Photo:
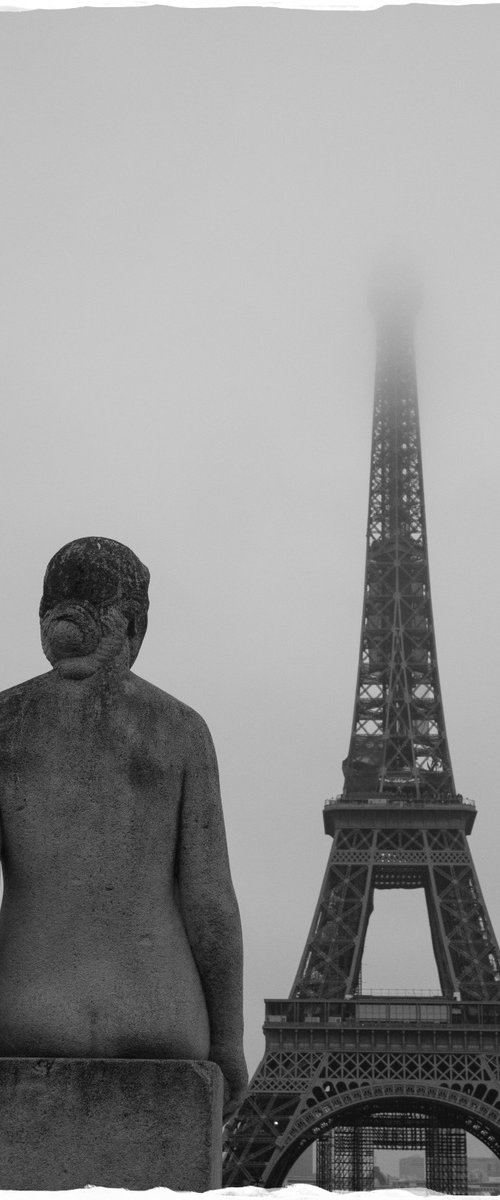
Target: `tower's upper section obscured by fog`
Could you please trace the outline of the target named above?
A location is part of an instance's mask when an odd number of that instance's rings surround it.
[[[377,265],[372,272],[369,282],[368,297],[369,307],[374,317],[378,331],[394,331],[411,329],[421,301],[421,285],[413,265],[404,259],[389,256]]]

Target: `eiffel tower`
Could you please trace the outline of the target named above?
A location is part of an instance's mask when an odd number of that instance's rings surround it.
[[[415,286],[379,283],[372,297],[377,334],[377,347],[363,618],[353,721],[342,794],[326,802],[323,817],[332,847],[311,928],[289,998],[265,1001],[265,1053],[243,1102],[225,1130],[224,1185],[280,1187],[295,1161],[312,1142],[317,1142],[317,1183],[334,1190],[364,1190],[373,1186],[375,1149],[425,1149],[427,1187],[450,1194],[467,1192],[466,1133],[471,1133],[500,1157],[500,954],[467,843],[476,815],[475,805],[456,791],[444,721],[431,605],[413,333],[418,297]],[[441,992],[433,997],[362,995],[361,960],[375,889],[423,888]]]

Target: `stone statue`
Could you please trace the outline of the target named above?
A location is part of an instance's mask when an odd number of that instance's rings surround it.
[[[91,536],[68,543],[52,558],[46,572],[40,609],[42,646],[53,670],[0,694],[1,759],[0,814],[4,895],[0,915],[0,1056],[26,1056],[211,1060],[219,1065],[225,1078],[226,1114],[238,1105],[248,1080],[242,1049],[242,955],[239,916],[229,870],[215,754],[207,726],[193,710],[130,671],[146,632],[149,572],[130,550],[116,541]]]

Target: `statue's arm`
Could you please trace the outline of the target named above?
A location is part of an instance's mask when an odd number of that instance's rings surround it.
[[[210,1058],[220,1066],[226,1081],[225,1116],[236,1107],[244,1094],[248,1078],[243,1053],[242,977],[243,959],[240,916],[230,874],[216,757],[210,733],[201,718],[195,718],[191,731],[184,780],[177,860],[179,895],[185,927],[203,986],[209,1017],[211,1036]]]

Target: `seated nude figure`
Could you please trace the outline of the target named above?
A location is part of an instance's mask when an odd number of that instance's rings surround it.
[[[226,1114],[236,1107],[248,1082],[242,1049],[242,954],[239,916],[229,870],[215,754],[207,726],[193,710],[130,671],[146,631],[149,572],[130,550],[113,540],[91,537],[68,543],[48,564],[40,609],[42,644],[53,670],[0,694],[0,817],[4,894],[0,914],[0,1056],[125,1057],[213,1060],[225,1076]]]

